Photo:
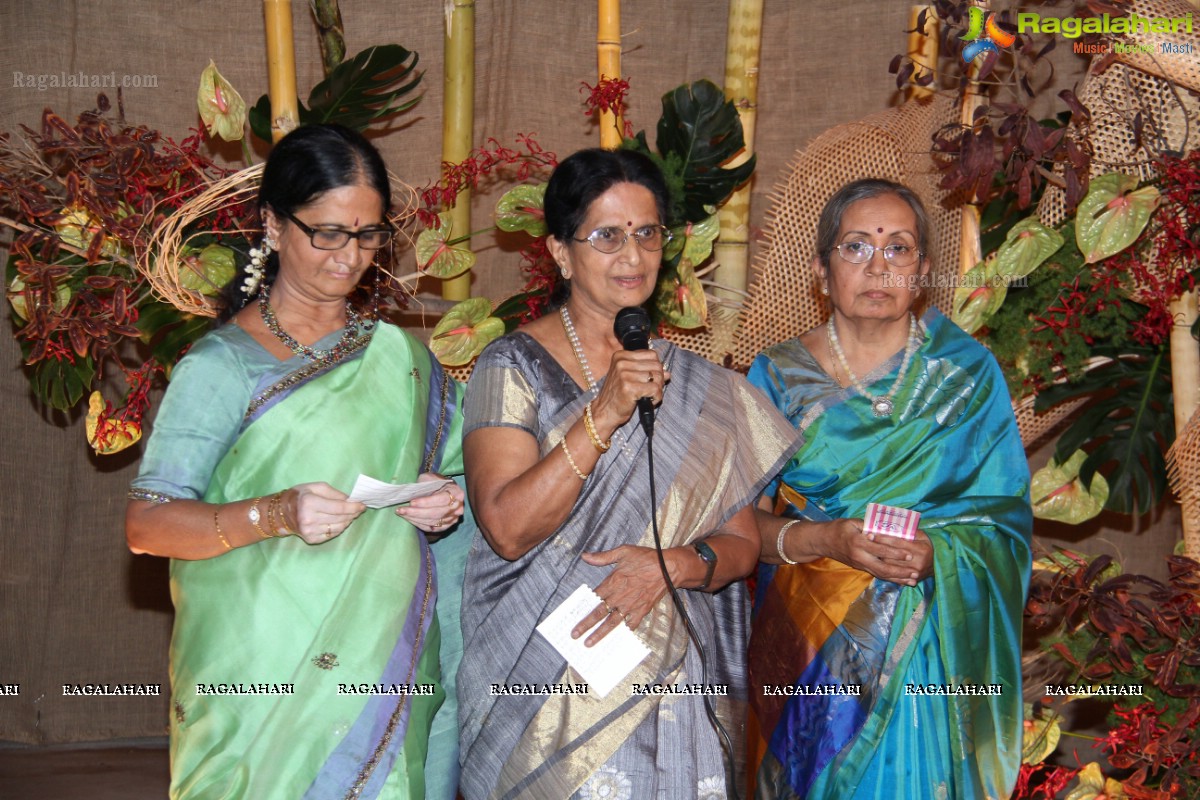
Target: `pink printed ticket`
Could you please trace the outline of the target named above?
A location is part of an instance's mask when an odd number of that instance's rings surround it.
[[[868,503],[863,532],[896,537],[911,541],[915,539],[921,515],[917,512],[909,510],[876,503]]]

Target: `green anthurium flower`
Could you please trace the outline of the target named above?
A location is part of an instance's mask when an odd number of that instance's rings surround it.
[[[696,276],[690,262],[685,258],[680,261],[675,275],[666,275],[660,279],[656,293],[656,306],[665,320],[676,327],[687,329],[702,327],[707,321],[707,303],[702,284]]]
[[[449,245],[452,223],[447,214],[438,214],[439,226],[422,231],[418,236],[415,248],[416,258],[418,268],[437,278],[446,279],[455,277],[466,272],[475,264],[476,255],[466,247]]]
[[[1091,762],[1077,774],[1078,784],[1063,800],[1124,800],[1128,797],[1121,783],[1111,778],[1107,778],[1102,774],[1100,766],[1097,762]]]
[[[11,282],[7,291],[7,297],[17,317],[22,320],[28,319],[26,302],[24,292],[26,284],[18,275]],[[66,308],[72,298],[72,292],[69,286],[65,284],[58,284],[55,289],[54,311],[61,312]]]
[[[967,333],[973,333],[983,326],[1002,305],[1007,294],[1007,282],[995,274],[994,259],[988,259],[978,264],[962,276],[961,284],[954,291],[952,320]]]
[[[1095,263],[1119,252],[1130,246],[1143,231],[1159,202],[1160,192],[1150,185],[1133,191],[1138,182],[1136,177],[1114,173],[1098,177],[1091,181],[1087,195],[1080,204],[1076,216],[1076,237],[1079,249],[1084,255],[1086,263]]]
[[[996,276],[1009,279],[1015,279],[1027,276],[1063,246],[1064,238],[1056,231],[1044,226],[1033,216],[1014,225],[1007,234],[1005,243],[997,250],[993,269]]]
[[[233,87],[218,71],[214,62],[210,61],[209,66],[202,70],[197,98],[198,110],[210,136],[219,136],[226,141],[237,141],[243,138],[247,112],[246,105],[239,93]]]
[[[534,237],[546,236],[547,232],[544,217],[544,197],[547,183],[535,186],[526,184],[517,186],[505,193],[496,204],[495,215],[497,227],[508,232],[524,231]]]
[[[719,219],[714,213],[697,223],[689,223],[672,230],[673,237],[664,250],[664,259],[669,261],[682,252],[682,258],[694,265],[702,264],[712,252],[713,244],[719,233]]]
[[[460,366],[470,363],[489,343],[505,334],[505,326],[503,321],[491,315],[491,303],[485,298],[472,298],[461,302],[450,309],[434,329],[430,342],[430,349],[444,366]]]
[[[1102,511],[1109,495],[1109,486],[1104,477],[1098,472],[1093,475],[1090,490],[1085,489],[1079,477],[1079,469],[1088,456],[1084,450],[1078,450],[1061,466],[1053,458],[1048,464],[1033,475],[1031,483],[1031,495],[1035,517],[1077,524],[1092,518]]]
[[[1022,762],[1026,764],[1039,764],[1055,750],[1061,737],[1061,731],[1057,718],[1045,719],[1032,719],[1027,716],[1024,723],[1022,758]]]
[[[184,288],[208,296],[214,296],[233,278],[237,271],[235,253],[231,248],[215,244],[209,244],[197,253],[193,248],[184,248],[183,257],[184,262],[179,268],[179,283]]]

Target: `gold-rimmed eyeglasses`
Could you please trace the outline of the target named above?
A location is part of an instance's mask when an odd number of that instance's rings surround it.
[[[648,225],[628,233],[617,226],[606,226],[595,229],[585,238],[571,237],[575,241],[588,243],[599,252],[606,254],[614,254],[622,248],[631,236],[643,250],[653,252],[660,251],[672,240],[673,236],[669,229],[661,225]]]
[[[891,244],[880,247],[875,246],[868,242],[858,241],[840,243],[835,248],[844,260],[853,264],[865,264],[872,259],[876,251],[880,251],[887,262],[896,267],[910,267],[917,263],[925,254],[914,247],[902,244]]]

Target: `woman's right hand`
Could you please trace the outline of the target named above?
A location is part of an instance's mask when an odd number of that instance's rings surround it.
[[[348,501],[345,493],[324,482],[317,482],[297,485],[284,494],[282,508],[288,528],[310,545],[322,544],[341,534],[367,507],[362,503]]]
[[[598,434],[606,440],[631,418],[640,398],[650,398],[654,405],[661,404],[666,382],[670,380],[670,372],[666,370],[655,350],[619,351],[614,352],[605,381],[598,395],[592,402],[593,417]]]

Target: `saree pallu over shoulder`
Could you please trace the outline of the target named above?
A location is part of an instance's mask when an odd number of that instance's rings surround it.
[[[1008,798],[1015,783],[1021,756],[1022,709],[1020,655],[1022,611],[1031,568],[1029,474],[1002,374],[989,352],[934,310],[923,319],[927,335],[896,397],[894,417],[875,418],[865,397],[834,383],[797,339],[771,348],[757,358],[749,376],[802,431],[805,444],[779,478],[833,518],[862,518],[870,501],[916,510],[934,551],[934,576],[915,587],[901,587],[826,558],[798,566],[760,567],[749,656],[751,680],[750,765],[755,797],[824,799],[897,797]],[[899,353],[863,381],[876,391],[891,385],[900,361]]]
[[[177,613],[172,644],[172,798],[390,798],[423,796],[424,749],[430,720],[443,699],[438,670],[438,631],[434,618],[436,591],[431,558],[424,537],[389,509],[367,510],[341,536],[312,547],[296,537],[265,540],[205,561],[171,561],[171,590]],[[288,387],[287,395],[250,421],[215,471],[205,501],[219,503],[266,495],[306,482],[323,481],[348,492],[360,472],[388,482],[412,482],[421,470],[430,400],[431,357],[421,344],[393,326],[380,325],[366,351],[313,378]]]
[[[697,695],[681,700],[633,693],[632,685],[701,683],[696,651],[666,596],[636,631],[652,653],[605,698],[594,694],[510,695],[493,687],[580,684],[584,682],[534,628],[582,584],[595,588],[610,570],[583,563],[581,554],[633,543],[653,548],[644,434],[635,418],[616,432],[611,449],[600,459],[564,524],[545,541],[514,562],[503,561],[480,539],[469,560],[463,608],[465,652],[458,679],[463,751],[462,791],[466,798],[573,797],[602,769],[610,788],[627,786],[625,797],[695,797],[703,780],[724,783],[719,746]],[[685,544],[713,531],[756,497],[766,482],[796,449],[796,434],[742,378],[670,346],[663,354],[673,376],[656,419],[654,443],[659,522],[664,548]],[[553,450],[595,394],[578,388],[535,341],[522,334],[491,347],[472,375],[466,403],[467,429],[503,424],[531,431],[543,455]],[[744,650],[747,627],[745,592],[739,582],[715,594],[681,591],[709,657],[709,685],[728,686],[728,694],[713,699],[741,759],[746,695]]]

